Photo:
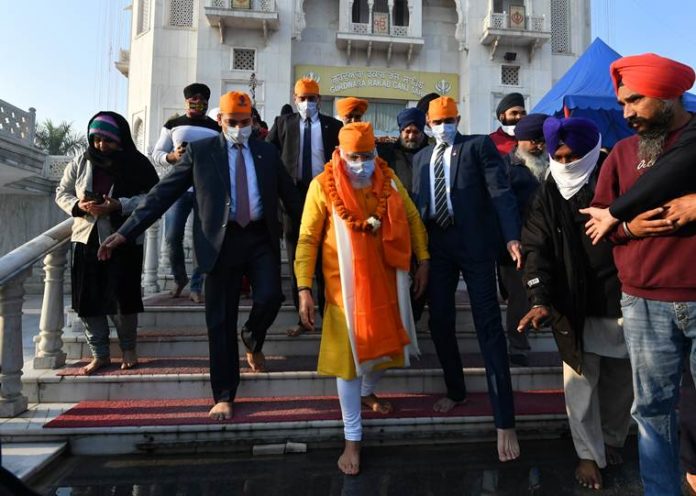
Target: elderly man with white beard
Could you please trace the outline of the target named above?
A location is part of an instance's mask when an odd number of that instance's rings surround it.
[[[521,117],[515,128],[515,136],[518,141],[516,146],[508,155],[504,156],[512,190],[516,198],[521,224],[524,224],[531,202],[537,190],[547,175],[549,163],[543,132],[543,123],[549,116],[545,114],[536,113]],[[506,250],[501,249],[498,266],[500,284],[507,301],[506,326],[510,364],[521,366],[529,366],[528,352],[531,348],[526,333],[517,331],[517,325],[530,308],[521,274]]]

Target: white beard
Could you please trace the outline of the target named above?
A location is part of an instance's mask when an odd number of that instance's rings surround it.
[[[549,159],[548,155],[545,151],[541,155],[537,156],[522,150],[518,147],[515,154],[533,174],[539,182],[543,182],[548,175]]]

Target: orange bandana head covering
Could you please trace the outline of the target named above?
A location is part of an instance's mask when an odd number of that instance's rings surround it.
[[[338,115],[343,116],[341,117],[348,115],[353,112],[357,112],[361,114],[365,113],[368,107],[368,101],[366,100],[352,97],[336,100],[336,104]]]
[[[355,122],[346,125],[341,128],[338,135],[339,141],[339,146],[343,151],[348,153],[363,152],[372,152],[375,148],[375,139],[372,125],[368,122]]]
[[[610,67],[610,73],[616,94],[621,84],[643,95],[654,98],[669,99],[678,98],[694,85],[695,75],[693,68],[676,61],[651,53],[646,54],[623,57],[613,62]]]
[[[252,107],[250,98],[246,93],[242,92],[231,91],[221,96],[219,106],[219,111],[221,114],[232,113],[239,113],[251,115]]]
[[[450,97],[443,96],[435,99],[430,102],[428,109],[428,115],[431,120],[441,119],[459,116],[456,102]]]
[[[319,95],[319,87],[318,83],[314,80],[310,78],[305,77],[298,80],[295,85],[294,90],[295,95],[301,96],[308,95]]]

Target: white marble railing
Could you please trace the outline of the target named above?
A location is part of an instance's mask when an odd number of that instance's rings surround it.
[[[510,17],[508,13],[504,12],[502,13],[490,12],[484,19],[483,24],[483,30],[496,29],[506,30],[509,29],[517,30],[522,29],[526,31],[541,32],[545,30],[545,16],[525,16],[524,26],[520,27],[512,26],[510,22]]]
[[[45,178],[55,181],[60,181],[63,175],[63,171],[74,158],[74,157],[66,155],[48,155],[45,160],[42,175]]]
[[[33,265],[43,258],[45,275],[44,295],[39,326],[39,340],[33,368],[59,368],[65,364],[66,354],[63,350],[62,331],[64,324],[64,293],[63,284],[73,219],[68,219],[0,258],[0,417],[12,417],[26,410],[28,401],[22,393],[23,356],[22,341],[22,310],[24,299],[24,282],[31,274]]]
[[[231,9],[249,10],[263,12],[277,12],[277,8],[275,0],[251,0],[247,2],[237,2],[234,0],[210,0],[209,6],[214,8]]]
[[[34,142],[36,123],[36,110],[32,107],[29,111],[25,111],[0,99],[0,133],[28,143],[33,146]]]
[[[351,23],[351,32],[357,34],[373,34],[370,24],[366,23]],[[400,26],[392,25],[389,31],[389,35],[395,37],[409,37],[409,26]],[[383,35],[382,33],[374,33],[376,34]]]

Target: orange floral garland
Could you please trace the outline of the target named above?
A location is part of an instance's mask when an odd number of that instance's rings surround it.
[[[376,162],[384,175],[383,187],[378,200],[378,204],[374,213],[365,219],[360,219],[353,215],[346,207],[343,201],[338,194],[333,173],[333,164],[331,161],[326,164],[326,171],[328,175],[328,191],[329,197],[336,211],[341,219],[353,230],[360,232],[374,232],[379,228],[381,219],[383,219],[387,209],[387,200],[390,193],[391,183],[391,176],[385,163],[380,161]]]

